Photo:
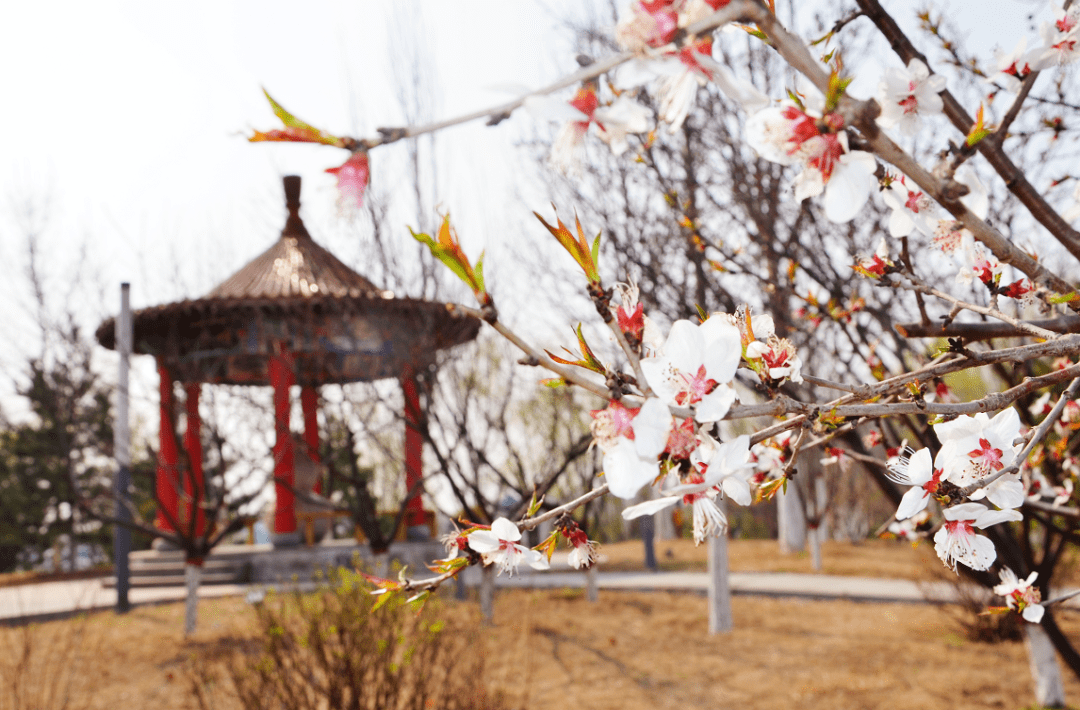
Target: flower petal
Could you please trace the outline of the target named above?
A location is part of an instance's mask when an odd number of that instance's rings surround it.
[[[514,523],[505,518],[501,517],[495,520],[492,524],[491,532],[501,540],[515,542],[521,539],[522,533]]]
[[[637,454],[634,443],[626,438],[621,440],[605,454],[603,460],[606,481],[611,493],[619,498],[628,499],[634,497],[641,487],[655,479],[659,474],[659,464],[655,459],[650,462],[643,461]]]
[[[630,520],[647,515],[651,515],[674,505],[681,500],[681,496],[671,496],[648,501],[626,508],[622,513],[622,517],[627,520]]]
[[[896,520],[904,520],[909,518],[925,509],[928,503],[929,495],[925,490],[920,487],[913,487],[905,493],[897,510],[896,515]]]
[[[652,397],[647,399],[632,422],[636,453],[641,458],[647,460],[656,458],[664,451],[674,419],[669,410],[667,405],[659,399]]]

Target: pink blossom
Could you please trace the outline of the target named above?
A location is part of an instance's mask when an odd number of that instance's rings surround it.
[[[994,472],[1014,462],[1020,447],[1014,444],[1020,433],[1020,419],[1015,409],[1007,408],[991,419],[981,412],[973,417],[963,415],[951,421],[935,425],[934,429],[943,446],[937,457],[938,466],[944,470],[942,480],[947,480],[962,488],[977,483]],[[1014,473],[998,478],[984,488],[977,489],[970,497],[973,501],[987,497],[993,504],[1003,508],[1016,508],[1024,502],[1024,490],[1018,473]]]
[[[596,563],[598,556],[595,542],[589,539],[583,530],[575,524],[572,530],[568,532],[567,536],[573,548],[568,556],[568,563],[576,569],[589,569]]]
[[[1080,47],[1077,42],[1080,38],[1080,7],[1073,5],[1067,10],[1054,6],[1055,21],[1051,23],[1043,23],[1040,28],[1040,33],[1045,44],[1037,62],[1039,69],[1068,64],[1080,58]]]
[[[630,14],[626,16],[617,24],[615,34],[616,40],[621,47],[629,51],[638,52],[668,44],[673,38],[678,27],[678,12],[684,0],[660,0],[640,1],[631,4]]]
[[[719,444],[707,436],[703,438],[710,450],[706,455],[708,463],[695,468],[686,478],[685,483],[671,487],[665,491],[670,495],[629,507],[623,511],[623,517],[628,520],[656,513],[681,502],[692,507],[695,542],[699,544],[708,536],[722,534],[727,528],[726,516],[716,503],[717,496],[722,492],[727,494],[736,502],[742,505],[749,505],[751,498],[744,472],[753,468],[749,461],[749,437],[744,435],[731,442]]]
[[[889,222],[889,231],[891,236],[896,237],[908,236],[915,229],[928,236],[934,233],[940,211],[936,203],[914,184],[908,184],[906,176],[900,174],[888,176],[888,186],[881,193],[882,199],[892,210]]]
[[[337,179],[337,185],[341,198],[348,203],[360,208],[369,183],[370,174],[369,161],[367,151],[361,150],[353,153],[345,163],[335,168],[328,168],[325,172],[335,175]]]
[[[666,405],[656,398],[649,398],[640,409],[628,409],[617,403],[611,404],[605,414],[594,412],[593,432],[597,443],[604,451],[603,463],[605,479],[612,494],[621,498],[632,498],[640,488],[655,479],[659,474],[659,463],[657,458],[665,449],[674,420]]]
[[[997,53],[996,64],[997,72],[986,79],[987,82],[991,82],[1013,93],[1018,93],[1022,82],[1028,75],[1038,67],[1038,63],[1043,50],[1040,48],[1027,52],[1027,39],[1022,37],[1011,53]]]

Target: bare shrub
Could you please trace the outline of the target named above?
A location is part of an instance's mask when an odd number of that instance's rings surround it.
[[[93,696],[91,675],[85,672],[87,661],[98,656],[100,637],[88,631],[87,619],[83,616],[65,623],[33,624],[0,628],[0,710],[16,710],[26,708],[37,710],[78,710],[89,707],[89,699]]]
[[[257,606],[257,637],[253,648],[231,647],[215,673],[207,657],[197,661],[193,673],[194,694],[203,710],[218,706],[213,702],[225,694],[245,709],[272,710],[344,709],[417,710],[428,708],[501,708],[499,700],[488,696],[483,680],[483,657],[476,628],[433,600],[418,614],[396,596],[374,611],[375,598],[357,573],[343,570],[331,573],[328,586],[310,594],[271,595]]]

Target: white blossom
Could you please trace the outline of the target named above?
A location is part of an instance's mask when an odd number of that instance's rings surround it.
[[[475,551],[481,554],[485,565],[496,565],[499,576],[505,570],[511,577],[522,561],[537,570],[549,569],[548,559],[538,551],[527,548],[517,543],[522,537],[521,532],[515,524],[507,519],[500,517],[493,522],[490,530],[475,530],[468,535],[469,546]]]
[[[917,59],[912,59],[906,69],[896,68],[889,68],[879,86],[879,102],[881,106],[881,113],[876,122],[884,128],[891,128],[897,125],[905,135],[914,135],[918,130],[922,116],[942,113],[943,102],[939,94],[945,87],[945,78],[939,75],[931,76],[925,64]]]
[[[940,559],[955,572],[957,563],[964,564],[974,570],[987,570],[996,558],[996,550],[991,540],[974,532],[975,527],[982,529],[1002,522],[1023,520],[1022,515],[1018,511],[1008,510],[1000,511],[989,509],[978,503],[967,503],[947,508],[944,512],[945,522],[934,536],[935,550]]]

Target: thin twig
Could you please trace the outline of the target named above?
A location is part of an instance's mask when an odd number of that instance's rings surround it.
[[[896,323],[893,328],[903,336],[909,338],[926,338],[961,337],[968,341],[981,341],[1001,338],[1024,337],[1025,331],[1004,323],[985,322],[944,324],[923,322],[917,323]],[[1025,321],[1026,324],[1057,333],[1080,333],[1080,316],[1061,316],[1056,318],[1033,321]]]
[[[533,363],[548,370],[594,394],[605,399],[610,399],[610,393],[607,388],[583,376],[573,368],[562,366],[552,360],[543,352],[533,347],[499,321],[489,324],[501,335],[529,356]],[[457,304],[452,304],[453,310],[470,316],[483,319],[483,313],[479,310]]]
[[[1052,340],[1062,336],[1058,333],[1042,328],[1029,322],[1017,319],[1006,314],[997,309],[984,307],[961,300],[947,293],[933,287],[909,273],[904,273],[903,276],[909,283],[890,281],[884,283],[894,288],[919,292],[934,296],[952,304],[956,307],[990,317],[1005,323],[1022,332],[1046,340]]]
[[[1056,506],[1052,504],[1030,499],[1026,499],[1022,507],[1030,508],[1044,512],[1075,519],[1080,519],[1080,508],[1072,507]]]
[[[812,385],[847,392],[863,398],[869,400],[868,389],[865,385],[852,385],[836,382],[803,373],[801,378],[806,382]]]
[[[607,483],[600,487],[592,490],[580,497],[563,505],[552,509],[540,515],[518,521],[517,526],[522,530],[529,530],[533,529],[542,523],[559,517],[563,514],[574,510],[578,507],[587,503],[606,494],[609,489]]]
[[[546,95],[600,76],[636,56],[633,52],[622,52],[584,67],[545,87],[507,103],[421,126],[379,129],[380,136],[366,139],[349,139],[352,145],[369,149],[400,140],[438,131],[450,127],[483,118],[500,119],[508,116],[523,105],[526,99],[532,96]],[[736,0],[715,13],[687,27],[683,40],[656,50],[660,53],[680,48],[689,39],[745,17],[757,7],[755,0]]]
[[[1061,603],[1075,597],[1080,596],[1080,588],[1040,603],[1044,607]]]
[[[788,460],[782,470],[782,474],[785,478],[794,467],[799,453],[800,453],[807,429],[804,425],[800,430],[795,442],[792,446],[792,451]]]
[[[636,378],[639,391],[646,397],[655,396],[649,385],[642,369],[640,359],[638,355],[630,345],[618,323],[616,318],[612,318],[606,322],[614,335],[616,341],[619,345],[627,358]]]

